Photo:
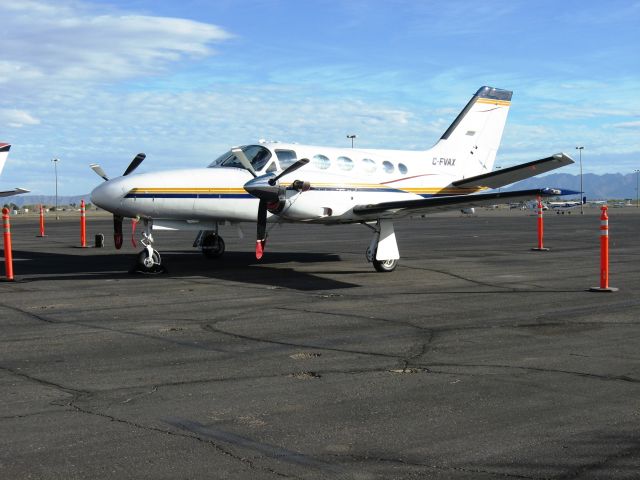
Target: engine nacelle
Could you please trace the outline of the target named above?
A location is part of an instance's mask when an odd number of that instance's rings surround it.
[[[314,220],[341,215],[352,207],[351,197],[348,192],[334,192],[328,197],[325,192],[318,192],[313,190],[302,193],[296,192],[287,192],[287,196],[282,209],[278,214],[284,219],[297,221]]]

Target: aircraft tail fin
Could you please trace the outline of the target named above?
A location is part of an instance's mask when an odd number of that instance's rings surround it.
[[[9,144],[0,142],[0,174],[1,174],[8,156],[11,145]]]
[[[486,86],[479,89],[445,132],[437,143],[429,152],[433,158],[429,158],[434,166],[450,166],[455,167],[455,172],[462,178],[483,174],[492,170],[496,155],[502,136],[513,92]]]

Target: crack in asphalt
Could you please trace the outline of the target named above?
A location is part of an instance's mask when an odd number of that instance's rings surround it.
[[[5,303],[1,303],[0,307],[25,315],[33,319],[46,323],[59,323],[54,320],[48,318],[19,308]]]
[[[251,341],[285,346],[290,347],[316,349],[326,351],[331,351],[343,353],[372,356],[396,359],[402,359],[402,356],[378,352],[348,349],[343,349],[335,347],[330,347],[313,344],[308,344],[265,339],[226,331],[214,327],[210,324],[207,324],[202,327],[205,330],[215,333],[228,336],[239,339]]]
[[[68,387],[51,381],[42,379],[26,373],[22,372],[17,369],[1,365],[0,366],[0,370],[4,371],[16,376],[29,380],[38,384],[56,389],[72,395],[85,394],[91,393],[89,391],[85,390]]]
[[[444,472],[459,472],[473,474],[489,474],[500,478],[513,479],[536,480],[549,480],[545,477],[541,477],[502,472],[497,472],[489,470],[477,468],[470,468],[451,466],[445,466],[414,461],[398,458],[392,458],[376,456],[370,456],[350,454],[344,455],[334,454],[330,456],[342,459],[350,459],[356,462],[368,462],[373,461],[383,463],[389,463],[412,467],[422,468]]]
[[[121,418],[98,411],[94,411],[80,406],[77,402],[84,398],[91,398],[97,393],[103,393],[79,389],[72,388],[53,382],[38,378],[5,366],[0,366],[0,369],[11,374],[28,380],[38,384],[53,388],[71,395],[73,397],[67,402],[61,402],[56,405],[67,407],[68,411],[90,415],[107,419],[111,421],[124,424],[137,429],[197,440],[210,445],[219,452],[232,458],[248,465],[251,469],[265,471],[283,477],[290,477],[281,473],[271,469],[262,467],[258,467],[250,460],[244,457],[235,455],[221,447],[211,440],[204,439],[193,435],[183,434],[160,428],[146,425]],[[26,417],[48,413],[60,413],[60,410],[51,410],[27,414],[3,417],[1,419],[26,418]],[[154,387],[151,392],[145,392],[145,394],[151,394],[158,387]]]
[[[638,379],[624,375],[602,375],[586,372],[582,372],[567,370],[553,369],[549,369],[538,367],[531,367],[514,365],[494,364],[475,364],[453,363],[425,363],[424,365],[419,363],[414,363],[413,366],[428,368],[434,373],[442,373],[455,374],[455,372],[447,372],[434,370],[439,367],[442,368],[450,367],[455,368],[489,368],[504,369],[519,370],[543,373],[563,374],[606,381],[619,381],[629,383],[640,383],[640,379]]]
[[[579,479],[584,474],[592,473],[614,461],[623,459],[640,453],[640,442],[635,441],[633,446],[616,453],[606,456],[600,460],[575,468],[571,471],[563,475],[556,477],[556,480],[572,480]],[[628,467],[630,473],[638,474],[635,467]]]
[[[24,414],[10,415],[4,416],[0,416],[0,420],[8,420],[15,419],[28,418],[36,416],[49,414],[54,413],[59,413],[65,411],[63,410],[55,410],[51,409],[53,410],[45,410],[37,412],[33,412]]]
[[[198,434],[207,438],[227,443],[247,450],[251,450],[270,458],[306,467],[310,467],[335,474],[340,472],[340,469],[335,466],[304,454],[281,447],[261,442],[229,432],[201,424],[201,423],[185,419],[177,418],[169,418],[164,421],[172,426]]]
[[[98,417],[106,419],[110,421],[120,423],[141,430],[157,433],[194,440],[207,444],[213,447],[217,452],[222,454],[247,465],[253,470],[263,470],[281,476],[285,476],[278,472],[256,466],[252,461],[245,457],[235,455],[217,444],[210,440],[201,438],[198,436],[191,435],[161,428],[142,424],[97,411],[90,410],[80,406],[75,402],[79,399],[75,399],[67,405],[74,411],[84,414]]]

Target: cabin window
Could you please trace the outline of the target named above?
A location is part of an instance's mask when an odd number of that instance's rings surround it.
[[[398,165],[398,169],[400,173],[404,175],[407,174],[408,170],[408,168],[403,163],[399,163]]]
[[[391,162],[387,161],[384,161],[382,164],[384,172],[387,173],[391,174],[392,173],[395,171],[395,167],[394,166]]]
[[[344,156],[341,156],[337,158],[338,167],[342,170],[347,171],[348,171],[352,170],[354,166],[353,160],[349,158]]]
[[[266,170],[267,173],[275,172],[277,169],[276,162],[274,161],[270,163],[270,164]]]
[[[312,159],[313,164],[316,168],[324,170],[324,169],[328,169],[330,166],[330,162],[329,158],[323,155],[319,154],[318,155],[314,155]]]
[[[276,155],[280,163],[281,168],[284,169],[291,165],[297,161],[297,156],[295,151],[291,150],[275,150]]]
[[[362,166],[364,171],[368,173],[374,173],[376,169],[376,165],[375,161],[371,159],[366,158],[362,160]]]

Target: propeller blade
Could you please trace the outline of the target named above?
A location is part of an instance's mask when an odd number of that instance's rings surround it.
[[[90,164],[90,168],[97,174],[106,181],[110,180],[109,179],[105,172],[99,164]]]
[[[126,176],[133,172],[142,162],[146,157],[145,153],[140,153],[136,155],[136,156],[129,165],[123,174],[123,176]]]
[[[257,230],[256,253],[256,257],[259,261],[263,255],[266,242],[266,232],[267,210],[267,202],[264,200],[260,200],[259,204],[257,220]]]
[[[123,242],[123,217],[118,215],[114,214],[113,218],[114,222],[114,244],[116,249],[121,249]]]
[[[231,150],[238,159],[243,166],[252,174],[254,178],[258,176],[257,173],[251,164],[242,150],[242,149],[238,148],[234,148]]]
[[[288,167],[275,177],[269,179],[268,183],[273,186],[281,178],[295,171],[305,165],[309,163],[309,159],[301,159],[297,161]]]

